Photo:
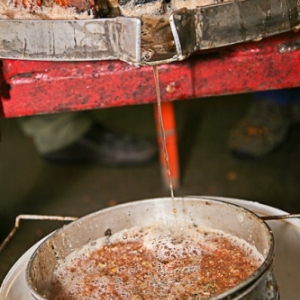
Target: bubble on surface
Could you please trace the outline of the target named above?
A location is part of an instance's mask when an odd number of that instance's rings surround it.
[[[99,299],[120,299],[129,300],[141,299],[140,293],[144,293],[142,297],[149,297],[153,299],[175,299],[179,295],[184,295],[183,299],[191,299],[194,292],[202,299],[210,298],[210,293],[215,292],[215,284],[209,283],[211,279],[203,287],[199,285],[199,281],[214,272],[209,265],[214,253],[221,253],[225,248],[225,252],[235,247],[243,249],[244,253],[255,262],[251,265],[255,269],[263,261],[263,257],[256,248],[240,238],[234,237],[222,231],[208,228],[190,226],[182,224],[179,231],[172,227],[156,225],[144,228],[136,227],[118,232],[112,235],[107,244],[107,237],[101,238],[70,254],[65,260],[60,262],[54,274],[55,278],[52,292],[56,296],[49,298],[54,300]],[[229,285],[236,285],[236,277],[237,267],[229,265],[225,271],[235,275],[229,278]],[[202,270],[202,260],[206,260],[204,270]],[[219,262],[215,265],[217,271]]]

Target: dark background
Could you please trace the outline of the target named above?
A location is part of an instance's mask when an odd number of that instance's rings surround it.
[[[181,173],[181,187],[175,191],[175,196],[188,195],[212,195],[252,200],[280,208],[289,212],[300,212],[300,125],[295,125],[291,130],[284,144],[268,156],[256,160],[250,159],[241,159],[233,156],[228,149],[227,142],[229,131],[245,113],[251,101],[251,94],[239,95],[174,102],[176,114]],[[81,216],[105,207],[134,200],[170,196],[169,192],[163,187],[159,161],[144,167],[118,169],[84,165],[55,165],[46,163],[40,159],[30,139],[21,132],[16,119],[0,119],[2,138],[0,145],[0,198],[1,234],[2,240],[12,227],[16,216],[20,214],[45,214]],[[100,110],[92,112],[95,116],[109,125],[138,135],[156,138],[153,108],[153,104]],[[21,221],[20,228],[5,249],[0,254],[0,276],[2,280],[16,260],[32,245],[48,233],[61,226],[61,222],[41,221]]]

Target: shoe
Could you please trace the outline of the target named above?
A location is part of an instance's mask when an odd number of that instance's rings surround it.
[[[231,151],[239,156],[257,158],[268,154],[282,143],[285,139],[291,125],[300,120],[299,115],[299,104],[291,105],[277,105],[277,104],[267,100],[255,101],[246,115],[230,133],[228,144]]]
[[[138,138],[125,134],[114,132],[99,124],[95,124],[87,133],[74,143],[60,150],[42,155],[43,159],[49,162],[58,163],[81,163],[100,164],[106,166],[118,167],[121,166],[135,166],[144,165],[153,161],[157,157],[158,151],[157,144],[154,142],[146,139]]]

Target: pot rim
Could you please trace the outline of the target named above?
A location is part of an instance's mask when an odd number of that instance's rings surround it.
[[[268,252],[262,264],[258,267],[254,273],[240,283],[222,293],[206,299],[211,300],[238,299],[236,298],[232,298],[247,290],[252,290],[251,284],[255,288],[254,282],[258,283],[265,273],[266,274],[271,268],[275,253],[275,239],[272,231],[268,224],[254,212],[237,204],[227,202],[225,198],[224,199],[202,196],[180,196],[174,198],[175,203],[184,200],[195,202],[203,201],[209,203],[223,203],[223,204],[243,211],[250,215],[265,226],[270,240]],[[39,252],[39,249],[48,242],[51,238],[64,232],[68,228],[85,221],[99,214],[104,214],[119,208],[128,208],[147,203],[152,203],[156,201],[160,201],[169,202],[173,201],[171,197],[163,197],[159,198],[152,198],[141,200],[135,200],[99,210],[86,215],[58,229],[48,236],[37,248],[32,254],[26,267],[26,282],[32,296],[38,300],[48,300],[44,296],[37,292],[37,289],[34,285],[30,277],[31,268],[34,261]]]

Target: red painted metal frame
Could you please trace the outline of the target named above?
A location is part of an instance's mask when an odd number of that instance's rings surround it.
[[[62,62],[3,60],[0,66],[0,117],[13,117],[56,112],[81,110],[155,102],[156,100],[152,68],[148,67],[137,68],[119,61],[73,62]],[[257,43],[253,42],[241,44],[195,55],[186,61],[163,65],[159,67],[162,101],[182,100],[203,97],[294,87],[300,86],[300,34],[290,33],[269,38]],[[173,134],[165,136],[170,155],[171,178],[175,187],[179,187],[179,167],[176,142],[176,128],[172,106],[166,102],[162,104],[163,112],[169,114],[163,118],[169,120],[168,131]],[[164,185],[168,188],[168,177],[164,163],[162,146],[161,148],[161,163]]]
[[[70,62],[3,60],[0,81],[1,86],[0,113],[4,118],[54,112],[82,110],[125,105],[148,103],[156,101],[152,68],[148,67],[137,68],[119,61]],[[167,101],[189,99],[201,97],[221,95],[300,86],[300,34],[293,32],[264,39],[260,42],[246,43],[223,48],[193,56],[185,61],[159,66],[161,86],[162,101]]]

